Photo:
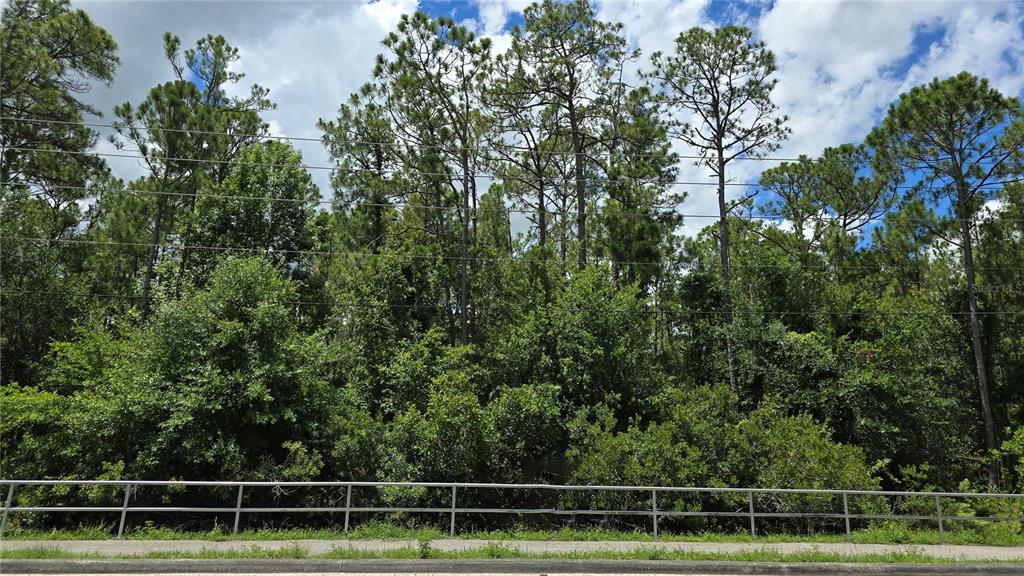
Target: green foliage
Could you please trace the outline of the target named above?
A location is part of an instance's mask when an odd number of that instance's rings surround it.
[[[875,471],[865,460],[861,447],[836,443],[830,439],[828,431],[806,414],[791,416],[782,415],[776,406],[768,403],[753,412],[734,427],[732,435],[733,448],[728,465],[738,485],[766,488],[830,489],[873,490],[881,487]],[[757,496],[755,506],[762,510],[791,512],[804,511],[835,512],[842,505],[837,496],[825,494],[771,494]],[[858,498],[850,503],[851,509],[867,513],[885,513],[885,502],[872,498]],[[808,518],[807,525],[812,532],[817,520]]]
[[[564,401],[571,406],[591,406],[606,402],[615,404],[616,414],[624,420],[649,408],[647,399],[656,394],[672,377],[655,369],[646,323],[635,321],[648,313],[647,303],[635,285],[617,289],[608,279],[609,271],[602,267],[593,267],[574,276],[563,292],[557,295],[549,310],[550,333],[554,341],[554,353],[556,358],[554,379],[560,386]]]
[[[669,417],[660,422],[644,423],[633,420],[624,430],[616,431],[617,424],[608,409],[581,412],[570,424],[570,447],[566,455],[573,473],[572,482],[580,484],[654,486],[705,486],[728,485],[770,488],[817,488],[876,489],[880,485],[874,469],[867,464],[861,448],[832,442],[827,431],[807,415],[785,416],[770,402],[736,423],[732,408],[734,399],[726,386],[687,391],[673,390],[664,397]],[[834,506],[831,496],[772,496],[770,501],[759,502],[759,506],[795,511]],[[630,495],[614,494],[593,496],[603,506],[637,505],[650,499],[650,494],[637,493]],[[663,509],[685,509],[696,504],[687,494],[662,494],[659,505]]]
[[[83,203],[96,194],[89,188],[104,185],[107,170],[102,158],[84,153],[97,143],[97,133],[81,123],[86,115],[101,113],[84,102],[83,96],[97,83],[109,85],[119,62],[116,42],[82,10],[73,8],[67,0],[15,0],[4,3],[0,20],[0,115],[4,118],[0,138],[0,236],[4,237],[0,250],[0,346],[4,358],[0,386],[19,382],[30,386],[38,383],[39,367],[50,341],[69,338],[73,322],[87,307],[74,296],[86,283],[78,274],[84,251],[62,241],[78,238]]]
[[[0,386],[0,411],[4,416],[0,420],[0,466],[5,472],[5,476],[15,476],[14,471],[25,471],[31,474],[38,465],[35,451],[28,448],[46,449],[49,443],[46,436],[52,435],[67,405],[67,399],[59,394],[16,385]]]
[[[496,396],[484,409],[490,436],[492,459],[491,472],[495,477],[506,478],[510,482],[523,482],[538,477],[540,472],[559,460],[566,442],[566,432],[558,399],[559,387],[552,385],[525,385],[517,387],[501,387]]]
[[[776,71],[774,55],[746,28],[692,29],[679,35],[672,55],[654,55],[648,86],[630,88],[621,80],[628,63],[640,56],[588,0],[538,2],[526,8],[505,52],[492,58],[491,43],[445,17],[406,14],[386,38],[370,79],[319,126],[332,161],[333,206],[328,211],[298,149],[268,136],[269,91],[255,84],[240,92],[239,49],[213,34],[184,49],[178,37],[164,35],[168,74],[139,101],[114,107],[115,145],[137,147],[145,176],[125,183],[89,154],[97,135],[79,123],[90,110],[79,94],[113,78],[117,48],[109,35],[64,1],[14,0],[5,7],[0,32],[4,122],[2,172],[0,463],[7,477],[142,479],[395,480],[847,489],[1023,490],[1024,317],[1018,273],[1024,259],[1024,185],[1006,183],[1024,172],[1024,126],[1020,103],[967,72],[908,90],[864,143],[841,144],[764,171],[758,197],[726,197],[728,163],[774,151],[789,132],[771,97]],[[719,222],[683,239],[672,138],[720,179]],[[288,501],[334,505],[349,495],[362,505],[449,506],[447,490],[360,487],[349,494],[323,488],[245,491],[245,506]],[[459,490],[459,504],[650,508],[653,494],[547,493],[543,495]],[[22,487],[21,503],[109,504],[124,495],[112,488]],[[745,510],[746,493],[658,496],[661,510]],[[141,505],[230,500],[224,489],[147,487],[132,496]],[[754,496],[758,510],[837,512],[842,502],[827,495]],[[951,516],[1020,514],[1019,508],[968,497],[942,502]],[[925,516],[934,509],[932,499],[881,500],[865,496],[850,502],[858,513],[895,508]],[[1018,524],[984,527],[965,522],[948,533],[1003,542],[1020,541]],[[667,529],[734,530],[733,519],[665,518]],[[764,518],[765,527],[815,533],[823,524]],[[905,533],[884,525],[871,528],[910,541],[933,525],[920,523]],[[38,514],[16,523],[34,530],[61,520]],[[394,514],[387,520],[421,530],[421,518]],[[20,147],[42,147],[76,154],[17,153]],[[489,520],[487,528],[518,529],[511,519]],[[734,217],[747,209],[782,219]],[[680,112],[702,122],[676,124]],[[22,123],[31,116],[62,124]],[[495,546],[479,555],[509,555]]]
[[[148,327],[112,335],[99,326],[84,329],[81,340],[56,347],[56,368],[47,374],[47,385],[68,394],[68,406],[55,433],[65,435],[65,442],[54,450],[59,469],[81,476],[95,476],[99,462],[125,460],[127,473],[152,477],[175,476],[237,478],[281,464],[282,474],[316,475],[321,465],[318,451],[307,449],[327,443],[310,410],[322,411],[333,404],[336,394],[327,386],[322,362],[326,357],[324,341],[317,335],[300,335],[287,302],[295,299],[295,287],[264,259],[229,259],[213,273],[209,290],[196,293],[180,301],[163,302]]]
[[[1010,465],[1013,473],[1016,477],[1017,481],[1016,487],[1020,492],[1024,492],[1024,426],[1019,426],[1013,431],[1007,430],[1007,438],[1002,445],[1001,451],[1008,464]]]
[[[787,416],[780,414],[777,408],[769,403],[753,412],[734,427],[733,438],[735,448],[731,465],[742,485],[769,488],[822,488],[867,490],[877,488],[878,482],[859,447],[840,444],[831,441],[827,432],[808,415]]]
[[[630,424],[623,432],[613,433],[611,429],[614,423],[606,416],[597,423],[574,422],[571,448],[566,454],[574,471],[573,483],[602,485],[683,486],[699,484],[697,479],[708,476],[704,469],[704,462],[699,450],[677,437],[677,429],[674,423],[651,424],[645,427],[636,422]]]
[[[200,197],[196,209],[200,216],[195,232],[196,243],[207,246],[221,246],[244,250],[262,251],[287,274],[300,277],[309,270],[300,253],[313,247],[310,224],[319,200],[319,192],[308,172],[303,168],[301,154],[289,145],[275,140],[251,145],[238,153],[238,162],[220,185],[211,188],[208,196]],[[207,251],[196,254],[197,268],[205,262],[208,269],[223,253]]]
[[[12,181],[39,184],[80,184],[90,172],[103,168],[102,160],[92,155],[43,153],[8,149],[41,147],[46,150],[76,152],[84,151],[96,143],[96,133],[88,127],[77,124],[85,115],[99,112],[82,101],[79,95],[90,90],[92,81],[108,84],[112,81],[119,61],[116,42],[104,29],[94,24],[85,11],[71,8],[69,0],[14,0],[5,4],[2,13],[0,68],[4,71],[0,80],[0,113],[4,118],[4,129],[0,138],[4,151],[0,166],[0,177],[6,186]],[[85,196],[79,192],[54,191],[58,205]]]
[[[431,392],[426,411],[422,413],[412,407],[396,418],[389,433],[389,448],[392,452],[385,464],[385,473],[392,477],[408,480],[428,478],[432,481],[450,480],[471,481],[484,475],[490,456],[484,413],[475,395],[455,390],[436,390]]]
[[[931,184],[926,195],[938,203],[945,201],[949,215],[941,224],[958,239],[954,242],[962,258],[966,285],[963,301],[967,304],[971,342],[986,452],[997,450],[997,426],[992,405],[992,389],[990,369],[985,359],[985,351],[989,343],[983,339],[977,290],[974,237],[975,219],[986,199],[987,187],[1009,174],[1020,174],[1022,170],[1020,159],[1024,149],[1024,132],[1016,128],[1024,117],[1024,108],[1019,99],[1005,96],[983,79],[966,72],[913,88],[891,105],[883,122],[868,135],[867,142],[878,150],[879,157],[891,165],[898,165],[904,169],[903,179],[912,170],[922,173]],[[997,463],[989,462],[988,483],[994,486],[1000,481]]]
[[[784,139],[790,130],[784,126],[787,117],[777,115],[778,108],[770,101],[770,94],[778,81],[770,78],[776,69],[774,54],[763,44],[753,40],[753,32],[747,28],[729,25],[712,30],[696,27],[679,34],[675,42],[675,53],[667,56],[660,53],[652,55],[653,70],[650,75],[664,93],[669,106],[700,114],[705,124],[684,125],[676,137],[701,152],[708,167],[717,168],[719,160],[714,153],[724,151],[730,159],[744,155],[757,155],[777,149],[779,141]],[[754,114],[753,124],[745,124],[744,112]]]

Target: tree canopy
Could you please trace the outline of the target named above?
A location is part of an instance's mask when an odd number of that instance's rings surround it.
[[[330,190],[319,190],[294,145],[268,133],[272,94],[256,84],[238,92],[244,55],[217,34],[199,38],[192,49],[166,34],[166,76],[140,101],[113,108],[106,133],[138,157],[145,174],[131,181],[116,178],[92,150],[98,139],[80,95],[116,74],[117,46],[85,13],[60,0],[13,0],[3,11],[3,100],[0,460],[5,478],[54,478],[488,481],[864,489],[1020,489],[1024,480],[1024,288],[1024,107],[968,72],[912,88],[892,105],[863,142],[837,142],[817,155],[766,164],[746,194],[726,188],[732,160],[769,158],[787,136],[786,119],[771,98],[777,78],[773,54],[750,30],[738,26],[681,31],[673,53],[646,60],[585,0],[531,4],[505,52],[451,20],[418,13],[401,17],[363,87],[317,124],[334,167]],[[694,236],[681,234],[687,196],[705,188],[676,183],[682,153],[716,176],[719,209]],[[375,496],[386,502],[439,502],[437,493],[393,490]],[[563,496],[579,506],[618,505],[597,494]],[[829,503],[783,499],[767,504],[781,511]],[[662,504],[683,511],[698,503],[682,492]],[[85,492],[53,495],[72,503],[93,498]],[[632,85],[624,80],[627,67],[645,68]],[[745,507],[723,495],[715,505]],[[680,516],[678,527],[703,527]]]

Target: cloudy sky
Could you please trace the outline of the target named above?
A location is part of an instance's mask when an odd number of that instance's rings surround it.
[[[861,140],[900,93],[920,83],[966,70],[985,77],[1006,94],[1024,94],[1024,2],[992,1],[891,1],[713,2],[706,0],[606,0],[597,4],[602,19],[622,23],[625,39],[645,53],[671,49],[673,38],[686,28],[734,23],[749,26],[777,54],[779,83],[773,98],[789,117],[793,134],[777,156],[818,155],[825,146]],[[99,87],[87,98],[104,112],[124,101],[139,102],[151,86],[171,79],[171,70],[162,56],[161,36],[167,30],[179,36],[186,47],[208,33],[223,35],[241,51],[240,70],[248,75],[242,84],[257,83],[268,88],[279,107],[265,116],[278,135],[319,138],[316,120],[333,117],[340,102],[367,80],[382,39],[403,13],[421,9],[432,15],[448,15],[493,38],[497,47],[507,46],[507,31],[528,0],[398,0],[311,2],[96,1],[74,1],[114,36],[120,46],[121,67],[111,88]],[[716,210],[713,188],[691,187],[683,211],[708,215]],[[329,160],[320,145],[296,142],[308,164],[326,166]],[[738,164],[735,181],[751,181],[766,163]],[[112,166],[123,177],[137,176],[140,168],[129,159],[113,159]],[[681,180],[706,180],[707,174],[689,165],[680,174]],[[311,170],[327,196],[327,170]],[[690,233],[708,223],[692,217],[685,226]]]

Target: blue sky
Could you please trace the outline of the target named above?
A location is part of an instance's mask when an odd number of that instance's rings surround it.
[[[436,1],[420,2],[420,9],[429,14],[435,16],[446,16],[454,19],[458,21],[477,18],[479,14],[478,6],[469,2],[453,1]]]
[[[777,54],[779,83],[772,97],[790,117],[791,136],[778,156],[819,155],[825,147],[860,141],[880,119],[889,103],[911,87],[965,70],[990,79],[1004,94],[1024,94],[1024,2],[1004,2],[825,0],[814,2],[713,2],[709,0],[605,0],[594,3],[600,19],[623,23],[623,37],[647,54],[655,50],[671,50],[673,38],[688,27],[740,24],[750,27]],[[395,0],[316,2],[102,2],[77,0],[77,4],[112,33],[121,46],[122,66],[113,85],[90,93],[89,100],[103,111],[125,101],[138,102],[152,85],[169,79],[169,70],[163,63],[159,36],[166,30],[179,35],[186,47],[207,33],[222,34],[241,51],[239,70],[248,75],[239,89],[247,92],[249,82],[267,87],[279,108],[266,115],[278,135],[317,138],[316,120],[335,116],[338,105],[368,78],[381,41],[403,13],[421,9],[433,15],[445,14],[493,38],[496,51],[508,45],[507,31],[529,0]],[[691,213],[714,213],[714,194],[693,188],[683,209]],[[308,164],[325,165],[330,161],[319,143],[296,143]],[[735,181],[754,181],[767,163],[738,163]],[[679,180],[705,180],[707,175],[701,169],[684,164]],[[112,163],[116,172],[127,177],[139,174],[139,167],[130,161]],[[330,194],[326,171],[312,171],[325,196]],[[707,222],[687,221],[686,232],[693,233]]]

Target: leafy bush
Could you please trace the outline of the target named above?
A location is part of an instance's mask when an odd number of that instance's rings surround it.
[[[787,416],[781,413],[776,405],[768,403],[753,412],[734,427],[732,437],[733,446],[729,464],[738,485],[765,488],[873,490],[879,488],[879,480],[865,460],[862,448],[833,442],[825,429],[808,415]],[[807,511],[836,512],[842,510],[841,500],[831,495],[764,495],[758,498],[757,505],[761,510],[790,512]],[[854,500],[858,508],[877,505],[862,498]]]

